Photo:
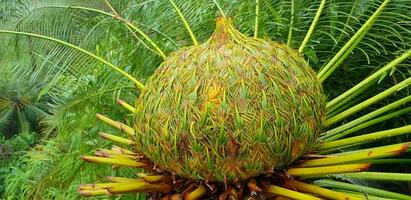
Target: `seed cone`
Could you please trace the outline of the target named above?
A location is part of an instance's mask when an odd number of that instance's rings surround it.
[[[285,45],[266,40],[247,37],[235,29],[229,19],[218,18],[215,31],[209,40],[205,43],[184,48],[170,55],[148,81],[137,102],[134,122],[135,136],[134,147],[148,158],[157,166],[179,176],[191,179],[210,181],[238,181],[263,174],[268,174],[286,167],[313,147],[319,134],[324,115],[325,101],[320,84],[314,73],[298,52]]]

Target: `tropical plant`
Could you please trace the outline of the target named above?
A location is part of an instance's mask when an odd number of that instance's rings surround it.
[[[14,167],[20,167],[21,163],[17,161],[19,157],[24,156],[25,152],[35,144],[39,138],[37,133],[33,132],[29,133],[29,132],[22,133],[15,135],[11,138],[7,140],[3,137],[0,137],[0,167],[1,165],[0,172],[0,194],[4,193],[5,187],[4,181],[8,176]]]
[[[1,90],[0,99],[0,133],[2,133],[8,138],[9,138],[18,133],[24,132],[35,131],[40,132],[41,128],[39,121],[48,115],[47,104],[50,100],[50,97],[46,94],[39,96],[41,89],[45,86],[44,77],[40,77],[24,66],[14,65],[16,66],[4,66],[0,69],[0,73],[5,77],[0,80],[0,92]]]
[[[42,121],[44,124],[48,124],[45,134],[50,133],[58,132],[58,134],[52,134],[53,137],[43,138],[43,142],[32,149],[26,154],[18,155],[18,165],[11,168],[5,180],[5,191],[3,195],[3,199],[78,199],[77,195],[72,191],[76,189],[73,182],[79,184],[81,179],[82,180],[97,176],[94,173],[98,172],[103,173],[111,173],[107,167],[97,168],[94,166],[86,166],[78,159],[80,155],[90,152],[98,146],[104,146],[105,144],[94,139],[97,134],[96,128],[93,128],[96,120],[93,116],[97,112],[101,112],[101,109],[108,108],[110,103],[105,99],[112,99],[111,95],[107,95],[92,99],[87,102],[78,101],[80,96],[84,97],[98,85],[95,84],[85,83],[71,90],[65,89],[66,96],[55,97],[55,103],[50,109],[53,113]],[[104,101],[104,106],[96,106],[103,103]],[[72,190],[66,190],[71,186]],[[85,109],[80,112],[79,108]],[[81,174],[88,174],[87,176]]]
[[[16,154],[11,166],[3,165],[0,171],[4,171],[5,181],[0,194],[0,199],[79,199],[76,188],[83,181],[96,181],[99,177],[97,173],[111,173],[107,167],[84,165],[79,158],[81,154],[86,154],[98,147],[105,145],[95,139],[98,133],[95,127],[95,114],[108,109],[123,116],[124,112],[119,108],[108,106],[113,104],[113,98],[121,94],[133,99],[136,95],[129,92],[133,91],[132,85],[125,83],[119,75],[106,70],[101,70],[102,66],[97,65],[87,57],[78,56],[78,52],[72,51],[53,44],[27,38],[13,37],[0,41],[6,46],[14,47],[7,50],[2,49],[1,60],[2,66],[1,70],[8,74],[7,79],[3,84],[8,87],[14,87],[13,82],[27,82],[33,79],[42,85],[27,84],[27,89],[34,97],[44,103],[49,115],[41,120],[42,133],[43,139],[38,148],[30,150],[27,155]],[[22,2],[4,1],[6,5],[3,13],[7,14],[11,10],[15,10],[6,22],[19,22],[20,27],[31,26],[47,31],[58,28],[60,32],[54,32],[61,37],[75,30],[79,31],[78,26],[68,26],[63,22],[52,27],[42,26],[43,21],[38,19],[55,14],[63,14],[59,11],[54,13],[42,12],[35,14],[38,8],[33,2]],[[98,54],[113,58],[114,62],[125,63],[116,56],[115,49],[111,46],[118,46],[120,41],[103,31],[97,38],[104,38],[98,41],[87,38],[79,42],[83,44],[93,43],[89,45],[98,50]],[[61,60],[62,57],[76,57],[76,62]],[[84,70],[83,65],[89,66],[93,70]],[[41,101],[46,96],[48,101]],[[109,129],[101,127],[100,131]],[[17,12],[23,15],[16,17]],[[115,175],[119,172],[111,172]],[[8,139],[5,143],[9,143]]]
[[[396,169],[392,172],[379,172],[381,165],[396,165],[410,161],[400,156],[408,151],[410,142],[403,142],[411,131],[409,116],[410,110],[409,103],[411,99],[408,90],[411,81],[408,58],[411,54],[410,29],[408,12],[411,7],[408,0],[357,0],[352,2],[340,1],[275,1],[267,0],[245,1],[167,1],[136,1],[75,3],[37,4],[30,14],[29,23],[20,20],[19,26],[10,28],[10,22],[2,34],[30,36],[31,40],[23,43],[31,48],[39,47],[28,43],[42,43],[40,54],[54,53],[53,59],[66,55],[64,63],[77,76],[87,76],[93,71],[88,67],[83,67],[86,63],[106,72],[100,64],[107,66],[130,80],[143,93],[134,107],[120,100],[120,104],[133,113],[136,122],[127,125],[98,114],[99,119],[129,134],[129,139],[105,133],[99,135],[124,146],[98,150],[95,156],[84,156],[83,160],[146,169],[146,174],[139,173],[130,178],[108,177],[113,183],[88,184],[79,186],[79,192],[84,195],[117,194],[127,192],[151,192],[152,197],[169,199],[232,198],[278,196],[296,199],[363,199],[367,198],[410,199],[402,186],[396,193],[367,186],[359,180],[388,181],[411,181],[406,167]],[[175,65],[190,66],[196,63],[183,63],[171,51],[181,52],[200,47],[212,32],[216,15],[230,16],[242,33],[279,41],[298,49],[317,73],[318,82],[322,84],[328,99],[325,108],[325,121],[314,125],[324,127],[324,133],[312,133],[318,141],[311,150],[298,160],[291,163],[279,163],[285,165],[271,173],[264,172],[251,177],[246,174],[237,182],[233,179],[211,179],[178,173],[181,168],[173,168],[185,159],[172,161],[167,157],[158,157],[168,149],[177,152],[176,158],[185,158],[186,154],[178,154],[185,148],[197,152],[202,159],[208,162],[206,168],[213,168],[216,157],[228,155],[217,150],[219,146],[226,146],[226,132],[221,131],[221,142],[213,149],[205,149],[192,138],[186,138],[180,131],[169,132],[169,122],[157,119],[157,124],[150,125],[142,120],[152,113],[140,109],[148,107],[141,105],[157,102],[148,100],[164,83],[160,81],[155,85],[149,84],[158,77],[167,82],[167,77],[159,77],[163,70]],[[51,31],[58,27],[37,20],[33,15],[64,16],[76,25],[82,24],[80,31]],[[90,48],[96,44],[95,38],[109,37],[138,42],[133,45],[114,46],[110,54],[101,54],[98,49]],[[117,23],[105,32],[96,31],[104,21]],[[164,59],[164,63],[145,84],[139,78],[154,71],[160,63]],[[187,122],[189,130],[207,131],[196,125],[197,119]],[[307,146],[294,136],[286,138],[304,150]],[[109,33],[115,28],[125,31],[126,37],[113,36]],[[266,135],[260,134],[253,143],[241,144],[254,146],[256,142],[264,143]],[[147,137],[157,133],[165,134],[164,140]],[[237,112],[238,121],[250,121],[248,117]],[[208,93],[221,97],[217,86]],[[289,59],[279,55],[276,59],[288,64]],[[96,36],[86,43],[78,42],[91,35]],[[185,165],[184,171],[196,173],[189,165]],[[68,23],[62,29],[72,30],[73,24]],[[253,150],[259,154],[265,150]],[[37,24],[48,24],[43,28]],[[195,99],[202,95],[191,95]],[[196,75],[192,73],[191,78],[196,79]],[[248,43],[240,45],[248,48]],[[117,60],[113,55],[121,55]],[[268,119],[259,117],[262,122]],[[181,91],[176,88],[175,95]],[[183,100],[189,96],[180,96]],[[292,109],[287,107],[282,112]],[[104,82],[102,88],[108,87]]]

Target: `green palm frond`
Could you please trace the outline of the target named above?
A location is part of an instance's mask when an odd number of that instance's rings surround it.
[[[17,169],[13,170],[11,175],[7,178],[6,183],[7,187],[5,196],[14,199],[51,199],[60,197],[66,199],[80,199],[79,195],[72,192],[76,190],[76,184],[80,184],[84,180],[94,181],[100,179],[98,173],[115,173],[107,167],[86,166],[80,159],[80,156],[94,151],[107,145],[96,139],[98,130],[113,131],[104,127],[98,128],[94,127],[96,123],[95,113],[104,111],[105,109],[118,110],[118,116],[124,116],[122,110],[116,108],[116,103],[112,101],[112,96],[115,92],[119,92],[123,95],[128,93],[134,87],[122,88],[118,87],[108,88],[100,88],[100,81],[89,77],[89,79],[78,82],[68,85],[60,91],[52,93],[51,102],[53,102],[50,109],[51,115],[48,116],[41,122],[48,126],[46,131],[53,134],[53,138],[48,140],[44,145],[39,145],[36,149],[32,149],[28,154],[20,158],[20,162],[27,163],[26,167],[22,170]],[[123,173],[131,173],[126,170]]]
[[[35,73],[29,73],[33,69],[29,67],[16,65],[17,66],[4,66],[0,71],[4,77],[0,82],[0,111],[2,114],[0,118],[0,129],[8,138],[20,132],[28,132],[34,130],[40,130],[40,126],[37,126],[42,119],[50,114],[46,104],[47,104],[49,98],[48,94],[38,98],[38,93],[46,83],[42,78],[45,76],[39,76]]]

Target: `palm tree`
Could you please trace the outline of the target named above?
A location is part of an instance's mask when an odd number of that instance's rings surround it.
[[[51,62],[78,78],[92,74],[94,68],[107,75],[104,66],[122,75],[117,86],[128,84],[124,82],[126,78],[138,89],[144,89],[144,78],[154,70],[172,52],[189,45],[204,42],[212,32],[216,15],[230,16],[241,32],[258,37],[270,38],[284,43],[302,53],[313,68],[328,97],[325,123],[326,131],[321,135],[315,156],[286,170],[287,184],[271,183],[263,189],[265,193],[297,199],[314,199],[318,196],[331,199],[362,198],[365,192],[370,198],[406,199],[410,196],[362,185],[358,180],[397,181],[411,181],[411,175],[400,168],[392,172],[377,172],[385,169],[378,166],[389,164],[395,166],[409,161],[399,155],[408,151],[409,143],[402,141],[411,130],[409,123],[410,99],[408,87],[411,83],[408,58],[411,54],[410,29],[408,11],[411,6],[407,0],[388,1],[373,0],[339,1],[275,1],[267,0],[245,1],[168,1],[75,2],[41,2],[28,6],[28,11],[21,16],[10,16],[17,23],[4,23],[4,41],[22,40],[21,45],[40,55],[52,55]],[[79,186],[80,194],[95,195],[137,191],[164,192],[164,188],[172,187],[172,182],[153,182],[155,175],[140,176],[135,179],[112,177],[113,183]],[[97,156],[85,156],[84,160],[96,162],[136,167],[140,160],[127,150],[100,150]],[[177,195],[184,190],[183,198],[201,198],[213,192],[200,181],[192,187],[178,187],[168,190]],[[105,122],[134,135],[132,128],[103,116],[97,115]],[[100,134],[105,138],[123,144],[125,148],[134,141],[107,134]],[[120,101],[130,112],[135,110],[132,106]],[[233,191],[221,190],[223,194],[234,195]],[[361,172],[371,165],[376,166],[368,172]],[[100,77],[110,80],[114,74]],[[163,175],[160,180],[169,180],[168,175]],[[104,54],[100,50],[100,45],[105,45]],[[101,88],[107,88],[107,84],[102,81]]]
[[[39,78],[37,73],[27,73],[29,70],[20,70],[27,67],[17,65],[11,67],[5,66],[1,68],[1,72],[4,77],[0,82],[0,91],[2,91],[0,95],[0,131],[8,138],[12,137],[12,136],[22,132],[36,131],[40,132],[40,120],[49,115],[47,107],[48,107],[47,103],[51,98],[46,94],[40,96],[38,95],[45,84],[44,80]]]

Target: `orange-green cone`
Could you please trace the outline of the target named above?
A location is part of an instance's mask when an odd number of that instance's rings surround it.
[[[319,134],[324,114],[325,102],[321,87],[313,71],[298,52],[288,46],[270,41],[248,37],[236,30],[229,19],[219,17],[214,33],[208,41],[202,44],[184,48],[171,54],[147,82],[146,87],[136,102],[135,123],[135,148],[142,152],[156,165],[177,175],[197,180],[216,181],[229,181],[242,180],[262,174],[272,173],[288,165],[307,152],[314,144]]]

